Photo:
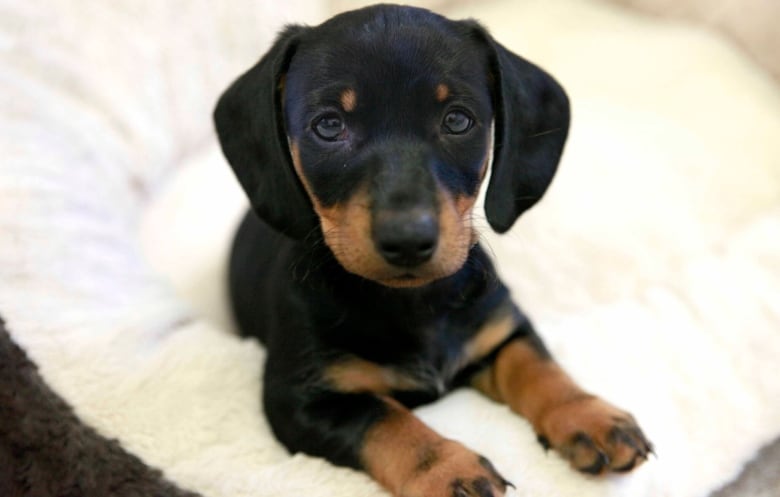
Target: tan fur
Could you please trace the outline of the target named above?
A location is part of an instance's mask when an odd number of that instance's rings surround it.
[[[373,478],[397,496],[453,497],[453,483],[459,481],[468,486],[478,478],[489,481],[496,497],[503,496],[504,484],[495,473],[481,464],[479,456],[459,443],[443,438],[427,426],[409,411],[394,400],[384,397],[385,402],[390,411],[384,419],[370,428],[365,437],[361,457],[367,471]]]
[[[544,433],[551,445],[558,448],[574,467],[583,468],[593,464],[597,456],[591,447],[571,442],[580,433],[585,433],[609,456],[609,465],[602,469],[621,468],[634,461],[637,465],[644,461],[646,454],[637,454],[636,448],[610,436],[615,426],[636,426],[635,421],[631,415],[594,396],[586,395],[552,407],[539,421],[539,433]]]
[[[531,344],[518,339],[504,347],[491,368],[478,374],[472,381],[473,386],[495,400],[506,403],[511,409],[528,419],[537,433],[541,435],[578,469],[585,469],[598,462],[601,452],[607,456],[608,462],[601,470],[618,469],[630,464],[641,464],[647,456],[647,450],[638,447],[648,443],[637,434],[639,428],[631,415],[584,391],[553,361],[540,356]],[[635,439],[630,443],[613,436],[616,429],[621,430],[624,435]],[[594,444],[577,443],[577,437],[586,435]]]
[[[347,89],[341,94],[340,98],[340,102],[344,111],[348,112],[352,112],[356,109],[357,105],[357,95],[354,89]]]
[[[410,270],[395,267],[387,263],[375,249],[371,236],[370,198],[365,187],[360,189],[346,202],[330,207],[323,206],[315,196],[303,173],[298,146],[293,142],[290,147],[294,169],[312,201],[315,211],[319,218],[325,241],[341,265],[348,271],[391,287],[412,287],[421,286],[454,273],[462,266],[475,239],[471,216],[476,197],[464,196],[455,198],[443,189],[439,190],[439,220],[440,234],[438,246],[430,261],[413,270],[412,277],[408,277]]]
[[[506,346],[499,355],[494,364],[496,387],[501,396],[508,405],[525,417],[534,425],[538,424],[545,413],[555,406],[586,395],[555,362],[542,357],[538,353],[532,346],[524,341],[514,341]]]
[[[479,360],[483,358],[493,351],[499,345],[510,336],[515,329],[518,323],[517,318],[508,306],[499,308],[499,311],[468,341],[464,347],[464,359],[468,364]]]
[[[444,84],[439,84],[436,88],[435,93],[435,97],[438,102],[444,102],[448,98],[450,94],[450,90],[448,86]]]
[[[395,400],[385,396],[384,400],[391,411],[383,420],[373,426],[365,435],[361,458],[369,474],[381,484],[397,495],[402,495],[400,491],[403,484],[413,476],[418,463],[414,456],[435,449],[443,443],[443,438],[428,427]]]
[[[364,392],[371,392],[379,394],[388,394],[394,391],[412,390],[424,388],[424,386],[413,378],[398,372],[389,367],[383,367],[374,363],[356,357],[337,362],[327,367],[324,376],[329,385],[338,391],[351,393]]]
[[[468,196],[454,197],[444,190],[439,189],[439,201],[440,209],[439,220],[440,234],[439,243],[431,263],[437,264],[445,276],[453,273],[461,267],[465,261],[472,245],[473,231],[473,222],[471,214],[476,198]]]

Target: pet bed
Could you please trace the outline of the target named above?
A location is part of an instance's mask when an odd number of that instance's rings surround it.
[[[473,392],[460,391],[417,412],[431,426],[489,456],[522,496],[703,497],[735,477],[760,447],[780,434],[780,182],[780,93],[776,82],[727,41],[707,30],[644,17],[612,5],[582,0],[456,2],[441,11],[449,17],[478,17],[502,43],[551,71],[567,89],[572,101],[572,129],[560,171],[545,199],[503,237],[493,236],[483,221],[484,239],[518,300],[530,313],[555,356],[584,386],[633,412],[655,445],[658,455],[632,474],[598,479],[575,474],[556,454],[543,452],[527,423]],[[234,335],[224,300],[224,263],[230,236],[246,204],[217,147],[209,115],[220,90],[262,53],[283,21],[319,22],[330,14],[327,4],[288,2],[280,13],[272,2],[184,2],[125,1],[79,4],[63,1],[17,3],[0,6],[0,155],[0,312],[13,339],[37,365],[45,382],[73,407],[78,418],[184,488],[209,496],[359,496],[384,494],[366,475],[302,455],[289,456],[269,433],[260,402],[263,347]]]

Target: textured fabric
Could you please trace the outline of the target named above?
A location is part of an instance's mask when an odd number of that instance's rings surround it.
[[[43,497],[77,496],[82,497],[103,497],[109,495],[120,497],[147,496],[198,497],[195,493],[181,491],[162,479],[160,472],[150,468],[137,458],[123,451],[116,440],[107,440],[79,421],[69,406],[45,385],[34,365],[11,339],[0,318],[0,495],[9,497],[33,495]]]
[[[780,381],[775,369],[780,350],[780,168],[776,149],[780,139],[780,96],[776,84],[726,43],[706,32],[636,17],[622,10],[583,0],[495,1],[459,3],[444,14],[479,17],[501,42],[551,71],[568,90],[574,107],[571,136],[559,174],[546,198],[502,238],[483,232],[500,270],[560,361],[589,389],[632,411],[657,447],[658,457],[631,475],[594,480],[572,472],[555,454],[541,451],[527,423],[472,392],[459,392],[418,412],[433,427],[485,454],[517,487],[516,496],[703,496],[732,477],[759,447],[780,433]],[[261,346],[232,336],[223,300],[222,267],[229,236],[245,203],[214,141],[209,114],[220,90],[260,55],[284,19],[314,22],[325,17],[325,8],[290,1],[277,13],[272,2],[127,2],[94,4],[61,1],[0,3],[0,234],[0,308],[14,339],[38,365],[45,381],[70,403],[82,419],[184,487],[209,496],[289,495],[360,496],[381,492],[366,476],[303,455],[289,457],[270,435],[260,403]]]

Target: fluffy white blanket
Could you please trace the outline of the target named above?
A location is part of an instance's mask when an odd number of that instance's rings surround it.
[[[556,455],[543,453],[526,421],[465,390],[417,411],[431,426],[487,455],[517,487],[516,496],[702,497],[734,476],[759,447],[780,434],[780,180],[780,93],[777,86],[730,45],[707,31],[656,21],[587,0],[490,1],[459,5],[444,14],[480,18],[504,44],[550,70],[568,89],[574,107],[572,132],[561,169],[546,199],[503,238],[482,230],[502,273],[560,361],[588,388],[631,410],[654,442],[659,456],[628,476],[591,479],[572,472]],[[73,405],[82,418],[182,485],[210,496],[364,496],[383,492],[364,475],[300,455],[289,457],[270,435],[260,404],[261,346],[233,336],[225,309],[222,265],[230,234],[245,204],[210,132],[210,109],[219,91],[264,49],[282,19],[316,22],[328,13],[311,3],[285,2],[285,12],[274,12],[273,2],[233,2],[220,8],[207,2],[116,1],[86,5],[53,0],[47,5],[17,2],[0,8],[0,230],[0,309],[16,341],[28,351],[49,383]]]

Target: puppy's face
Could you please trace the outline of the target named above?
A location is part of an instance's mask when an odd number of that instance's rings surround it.
[[[553,179],[567,135],[570,110],[565,92],[550,75],[498,43],[475,21],[452,21],[420,8],[379,5],[342,14],[316,27],[291,26],[284,30],[266,54],[223,93],[213,113],[221,147],[258,216],[279,232],[299,240],[317,230],[346,270],[392,287],[419,286],[458,271],[476,239],[470,213],[492,155],[492,170],[485,198],[485,217],[494,231],[505,233],[521,214],[538,202]]]
[[[343,16],[317,27],[300,40],[282,81],[281,105],[294,171],[311,200],[327,245],[345,270],[392,287],[420,286],[458,271],[477,239],[472,223],[472,210],[489,162],[493,108],[486,48],[455,23],[438,18],[424,28],[405,22],[403,15],[389,15],[369,17]]]

